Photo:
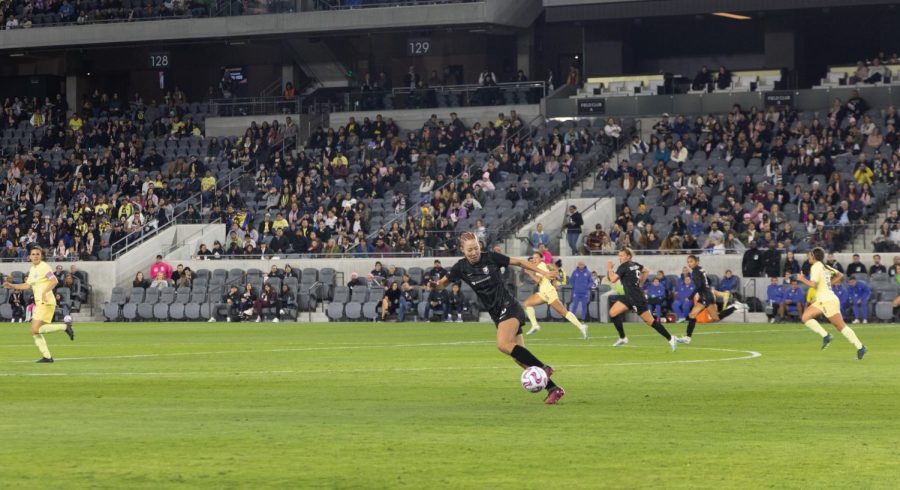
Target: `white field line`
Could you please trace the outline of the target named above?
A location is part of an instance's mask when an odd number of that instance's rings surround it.
[[[67,373],[0,373],[0,377],[26,377],[83,376],[87,377],[110,376],[140,377],[145,376],[176,378],[211,376],[216,377],[239,376],[266,376],[292,374],[314,375],[319,374],[343,374],[385,372],[415,372],[461,370],[486,370],[511,369],[511,366],[491,365],[493,366],[452,366],[430,367],[396,368],[355,368],[351,369],[287,370],[199,372],[89,372]],[[694,347],[690,350],[702,350],[744,354],[746,355],[712,359],[677,360],[576,364],[560,364],[557,368],[575,369],[611,366],[657,365],[674,364],[689,364],[746,360],[762,357],[760,352],[730,349]],[[430,346],[435,344],[419,344],[423,346]],[[457,343],[440,345],[460,345]],[[547,344],[551,345],[569,345],[567,344]],[[273,352],[271,351],[256,351],[260,352]],[[599,345],[593,345],[597,347],[604,347]],[[640,348],[633,346],[629,348]],[[417,344],[408,344],[412,346]]]

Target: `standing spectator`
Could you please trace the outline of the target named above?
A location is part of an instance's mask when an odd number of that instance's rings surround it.
[[[159,272],[163,272],[167,279],[171,278],[173,270],[171,265],[164,261],[161,255],[157,255],[156,260],[150,267],[150,277],[157,278]]]
[[[584,261],[579,261],[576,268],[571,274],[569,278],[569,282],[572,287],[572,300],[568,310],[577,315],[580,321],[584,321],[587,315],[593,281],[591,273],[587,268]],[[579,307],[581,308],[580,314]]]
[[[871,289],[865,280],[858,279],[854,276],[850,275],[848,283],[848,290],[851,304],[853,309],[854,319],[852,323],[856,324],[863,323],[868,323],[869,307],[869,300],[871,296]]]
[[[861,263],[859,254],[853,254],[851,264],[848,265],[846,269],[846,273],[850,278],[858,274],[867,275],[867,269],[865,265]]]
[[[568,211],[565,228],[566,228],[566,236],[567,242],[571,249],[572,255],[578,255],[578,241],[581,234],[584,222],[580,212],[578,212],[575,205],[570,205]]]
[[[553,263],[553,258],[552,254],[549,249],[542,244],[540,244],[536,253],[540,254],[544,263],[548,264],[548,265]]]
[[[540,245],[549,246],[550,240],[549,235],[544,231],[542,223],[537,223],[536,230],[531,233],[529,240],[532,247],[532,252],[538,252]]]

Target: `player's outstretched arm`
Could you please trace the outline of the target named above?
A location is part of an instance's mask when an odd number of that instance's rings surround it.
[[[607,277],[610,282],[610,283],[614,283],[618,281],[619,280],[619,276],[617,274],[614,270],[614,266],[612,261],[608,261],[607,264]]]
[[[432,286],[435,290],[439,291],[443,291],[446,286],[449,282],[448,276],[443,276],[445,277],[441,277],[438,281],[432,281]]]
[[[643,285],[647,279],[650,271],[646,267],[642,270],[639,283],[642,287]]]
[[[528,271],[534,272],[536,274],[546,277],[550,279],[557,279],[559,275],[558,271],[553,270],[548,272],[543,271],[529,261],[518,258],[510,257],[510,265],[514,265],[522,268]]]
[[[3,288],[7,289],[20,290],[26,290],[30,288],[30,287],[27,283],[23,284],[14,284],[10,282],[8,277],[4,282],[3,284]]]

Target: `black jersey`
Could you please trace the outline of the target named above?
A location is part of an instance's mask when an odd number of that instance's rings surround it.
[[[616,272],[623,287],[625,295],[634,298],[644,297],[644,293],[640,284],[640,278],[644,267],[640,264],[633,261],[629,261],[621,264],[617,269]]]
[[[509,257],[495,252],[483,252],[478,262],[474,264],[470,263],[466,258],[459,260],[449,271],[448,278],[451,282],[463,281],[472,287],[481,302],[492,316],[496,319],[504,316],[509,308],[516,302],[503,283],[501,268],[509,268]]]
[[[691,280],[695,287],[695,291],[702,294],[710,292],[710,285],[709,280],[705,271],[699,264],[691,269]]]

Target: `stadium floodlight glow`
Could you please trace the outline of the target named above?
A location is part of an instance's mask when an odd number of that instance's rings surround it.
[[[26,53],[22,52],[16,52],[18,53],[12,53],[8,55],[11,57],[24,57]]]
[[[742,15],[726,12],[714,12],[712,15],[723,17],[735,20],[751,20],[752,18],[748,16]]]

